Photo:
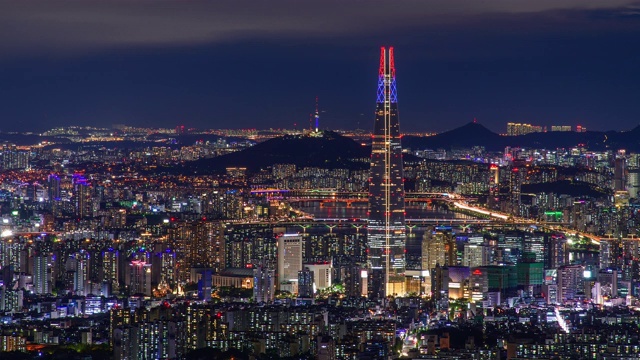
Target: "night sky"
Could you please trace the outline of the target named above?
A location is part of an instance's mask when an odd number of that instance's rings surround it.
[[[594,130],[626,130],[640,124],[640,2],[609,0],[512,0],[460,1],[451,0],[369,1],[342,0],[316,1],[273,0],[195,2],[186,0],[134,1],[0,1],[0,131],[41,131],[55,126],[78,125],[110,126],[118,123],[151,127],[244,128],[308,127],[316,96],[320,98],[322,128],[369,129],[373,126],[379,46],[395,46],[401,127],[405,131],[442,131],[460,126],[475,119],[496,132],[504,132],[509,121],[539,124],[582,125]]]

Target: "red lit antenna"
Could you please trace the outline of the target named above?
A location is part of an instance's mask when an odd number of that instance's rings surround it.
[[[383,77],[385,73],[385,47],[381,47],[380,61],[379,74],[380,77]]]
[[[389,49],[389,66],[390,74],[392,78],[395,78],[396,74],[395,72],[394,53],[393,49],[395,48],[391,47]]]

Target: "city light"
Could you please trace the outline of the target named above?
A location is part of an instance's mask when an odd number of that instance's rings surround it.
[[[532,86],[527,96],[503,96],[500,86],[517,95],[519,86],[537,85],[518,71],[507,71],[522,54],[477,67],[467,51],[462,73],[453,49],[410,49],[420,27],[398,47],[386,46],[361,52],[368,40],[326,51],[326,41],[313,41],[314,62],[302,62],[286,31],[304,25],[297,33],[316,39],[327,22],[334,38],[371,38],[370,27],[387,30],[404,7],[359,8],[359,17],[348,4],[334,14],[314,8],[312,17],[302,22],[275,1],[253,10],[251,25],[237,23],[232,32],[205,28],[235,23],[222,5],[213,17],[208,5],[174,8],[168,19],[156,8],[152,16],[163,29],[158,33],[134,3],[118,13],[119,3],[101,9],[100,25],[119,30],[106,47],[85,24],[97,23],[93,4],[71,14],[53,4],[3,28],[13,40],[19,27],[29,26],[29,41],[18,38],[22,67],[7,61],[5,118],[0,137],[0,357],[61,357],[131,359],[252,358],[388,359],[397,357],[441,359],[552,358],[640,358],[640,270],[640,127],[610,130],[608,121],[632,121],[619,95],[613,113],[606,95],[588,97],[603,100],[576,107],[575,82],[567,81],[560,97],[551,87]],[[620,71],[589,65],[590,56],[574,62],[566,54],[580,53],[584,44],[565,46],[573,37],[560,36],[552,45],[564,48],[561,71],[545,67],[557,53],[549,50],[527,60],[526,65],[550,83],[578,77],[581,92],[618,84],[622,73],[630,95],[639,71],[612,56]],[[508,37],[531,28],[527,22],[570,11],[556,4],[552,12],[520,8],[522,25],[499,31],[501,12],[491,15],[491,31]],[[237,51],[238,36],[226,36],[245,28],[254,29],[241,36],[278,36],[283,46],[254,46],[252,51]],[[482,25],[467,8],[457,15],[437,10],[455,33]],[[578,16],[561,16],[604,38],[590,21],[613,24],[607,16],[590,16],[605,8],[591,6]],[[631,15],[609,44],[633,44],[635,18]],[[353,66],[369,55],[370,93],[344,93],[367,85]],[[224,47],[188,31],[195,23],[207,34],[223,31]],[[485,91],[449,91],[482,72],[484,80],[471,87]],[[474,36],[484,62],[495,57],[483,36]],[[438,28],[417,2],[406,20],[421,19]],[[137,45],[154,44],[150,54],[116,45],[124,38]],[[488,106],[472,109],[483,101],[464,101],[468,94],[499,99]],[[42,56],[32,42],[50,41],[43,49],[67,54]],[[65,24],[65,42],[44,30]],[[529,42],[537,36],[529,33],[517,49],[540,49]],[[408,102],[400,125],[398,89]],[[166,66],[173,50],[182,52],[176,66]],[[422,51],[439,55],[417,67]],[[526,105],[540,93],[556,100]],[[166,34],[176,33],[176,18],[181,29],[166,49]],[[131,33],[140,23],[145,23],[146,36]],[[306,86],[290,89],[292,75]],[[261,127],[226,128],[253,121]],[[41,59],[55,59],[56,66],[42,66]],[[194,73],[206,85],[193,87]],[[6,19],[28,12],[8,11]],[[197,51],[201,43],[216,51]],[[353,34],[343,37],[345,22]],[[91,43],[91,57],[81,49]],[[75,119],[83,125],[61,126]],[[511,50],[505,37],[500,49]],[[101,82],[86,87],[86,79]],[[125,21],[110,27],[113,18]]]

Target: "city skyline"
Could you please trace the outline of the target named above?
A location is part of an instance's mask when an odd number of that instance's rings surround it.
[[[408,131],[444,131],[476,119],[493,130],[502,132],[504,122],[522,122],[548,126],[556,124],[581,125],[594,130],[629,130],[638,124],[636,103],[640,72],[630,59],[637,58],[637,49],[627,46],[640,38],[637,8],[631,1],[547,2],[505,4],[497,1],[465,6],[455,10],[444,1],[408,2],[395,8],[380,0],[368,7],[355,2],[336,12],[337,2],[292,8],[287,1],[276,1],[260,16],[234,8],[231,4],[209,5],[197,2],[187,5],[169,0],[149,13],[144,5],[115,2],[108,5],[91,1],[83,3],[64,2],[54,10],[47,3],[3,4],[0,20],[9,30],[0,37],[0,79],[5,85],[0,95],[0,131],[41,131],[48,126],[89,125],[125,123],[137,126],[174,126],[178,124],[201,128],[252,127],[306,127],[317,95],[321,99],[322,123],[326,128],[367,128],[374,116],[369,107],[373,97],[366,91],[374,84],[368,76],[376,68],[368,62],[380,45],[393,43],[402,59],[403,127]],[[393,31],[382,33],[383,24],[395,24]],[[230,20],[207,21],[224,17]],[[46,37],[32,35],[46,32]]]
[[[377,359],[640,359],[640,180],[639,69],[640,0],[491,0],[455,4],[453,0],[273,0],[221,1],[143,0],[37,0],[15,3],[0,1],[0,318],[0,356],[1,360],[285,359],[354,360]]]

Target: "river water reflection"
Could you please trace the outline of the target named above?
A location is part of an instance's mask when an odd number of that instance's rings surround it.
[[[312,215],[316,218],[341,218],[345,219],[358,218],[366,218],[368,208],[366,203],[354,203],[351,207],[344,203],[323,203],[316,201],[309,201],[307,202],[302,202],[292,205],[296,208]],[[474,218],[467,215],[450,211],[445,208],[430,204],[423,203],[419,204],[411,204],[406,206],[406,219],[440,219],[444,220],[455,219],[469,219]]]

